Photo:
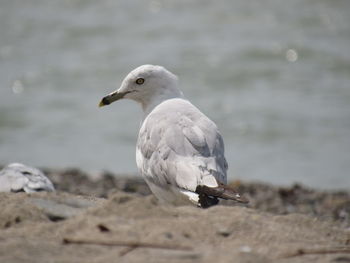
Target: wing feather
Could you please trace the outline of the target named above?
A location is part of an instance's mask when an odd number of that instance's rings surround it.
[[[141,173],[146,179],[160,186],[170,184],[188,190],[195,192],[197,185],[217,186],[217,182],[226,183],[226,179],[227,163],[224,156],[224,146],[222,138],[215,124],[188,101],[182,100],[180,104],[178,98],[176,103],[169,101],[170,105],[160,105],[152,112],[148,116],[145,120],[140,130],[137,149],[138,153],[138,166]]]

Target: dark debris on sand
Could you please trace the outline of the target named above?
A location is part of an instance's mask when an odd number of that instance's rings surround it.
[[[104,172],[94,177],[78,169],[72,168],[73,169],[59,170],[42,169],[53,183],[57,190],[81,195],[92,195],[98,197],[107,198],[112,192],[121,191],[131,193],[136,193],[142,195],[147,195],[152,194],[142,178],[139,178],[135,176],[116,176],[108,172]]]
[[[293,213],[299,213],[309,215],[324,220],[332,220],[344,227],[350,227],[350,193],[345,191],[322,191],[311,189],[301,185],[297,184],[290,187],[279,187],[261,183],[252,183],[237,181],[233,181],[230,185],[236,189],[250,200],[248,207],[254,208],[258,210],[281,215]],[[89,195],[106,198],[112,193],[120,191],[142,195],[149,195],[151,192],[142,178],[135,176],[117,176],[111,173],[107,172],[102,173],[95,177],[92,177],[78,169],[56,170],[43,169],[44,171],[54,184],[57,190],[82,195]],[[221,200],[220,205],[238,205],[231,201]]]

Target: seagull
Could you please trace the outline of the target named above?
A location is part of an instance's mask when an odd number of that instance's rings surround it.
[[[142,65],[129,73],[122,82],[119,89],[102,98],[99,104],[100,108],[121,99],[131,99],[141,104],[144,114],[137,140],[136,153],[136,162],[139,171],[153,193],[161,202],[176,205],[193,204],[200,207],[205,208],[218,204],[218,198],[234,200],[245,204],[248,200],[227,185],[227,173],[228,166],[224,154],[224,143],[215,123],[211,120],[185,98],[178,86],[178,77],[160,65]]]
[[[27,166],[23,164],[19,163],[11,163],[0,171],[0,192],[25,192],[30,193],[35,192],[46,191],[50,192],[55,191],[55,189],[51,181],[39,170],[35,168]]]

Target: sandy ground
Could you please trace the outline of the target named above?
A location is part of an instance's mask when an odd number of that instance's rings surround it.
[[[104,173],[93,180],[78,170],[57,171],[45,170],[58,189],[57,193],[0,193],[0,262],[237,262],[350,262],[350,231],[349,226],[350,194],[346,192],[322,192],[309,189],[296,185],[289,188],[281,188],[255,183],[232,182],[236,187],[246,193],[246,197],[250,199],[250,205],[246,207],[229,202],[207,209],[201,209],[194,207],[172,207],[159,205],[140,178],[114,177],[110,174]]]

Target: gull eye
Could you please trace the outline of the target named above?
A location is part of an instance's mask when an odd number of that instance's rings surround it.
[[[136,84],[140,85],[143,84],[145,80],[143,78],[139,78],[136,80]]]

